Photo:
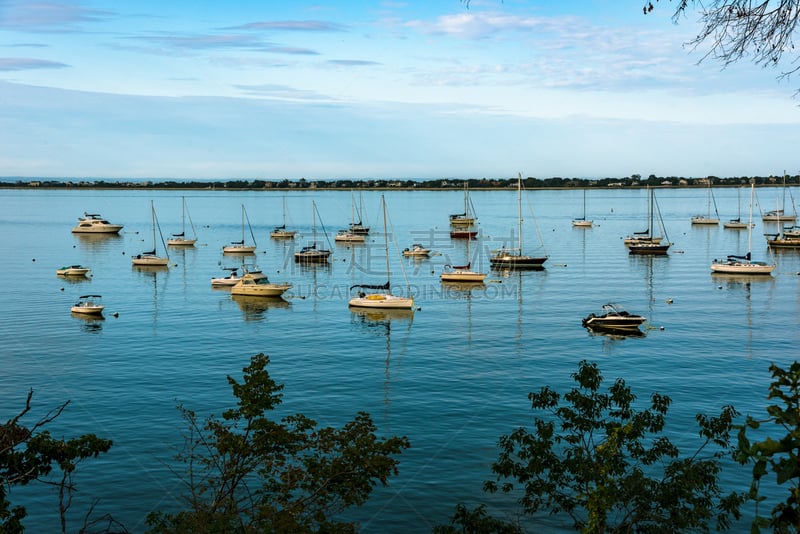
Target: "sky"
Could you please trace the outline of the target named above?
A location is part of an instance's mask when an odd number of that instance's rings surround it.
[[[329,1],[0,0],[0,176],[45,178],[258,179],[366,179],[502,178],[515,176],[600,178],[639,175],[694,177],[762,176],[800,173],[800,79],[779,80],[780,69],[765,68],[743,61],[726,68],[686,44],[699,30],[697,13],[691,11],[675,25],[670,2],[658,2],[652,14],[642,14],[643,0],[503,0]]]

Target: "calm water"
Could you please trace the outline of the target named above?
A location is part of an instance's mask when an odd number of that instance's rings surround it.
[[[183,425],[175,406],[181,403],[201,414],[218,413],[232,402],[225,375],[239,376],[251,355],[261,352],[271,355],[270,374],[285,386],[285,412],[302,412],[323,425],[340,425],[362,410],[371,413],[383,434],[407,435],[413,447],[401,456],[400,475],[355,514],[365,532],[423,532],[447,520],[457,502],[489,501],[498,515],[515,510],[504,497],[483,495],[481,487],[497,454],[497,437],[531,421],[527,393],[548,384],[561,390],[572,385],[570,376],[581,359],[597,361],[609,382],[623,376],[643,399],[656,390],[673,396],[669,435],[681,445],[695,438],[694,414],[733,404],[742,412],[763,415],[770,362],[787,363],[797,358],[800,252],[781,252],[773,277],[749,280],[710,276],[711,260],[747,250],[747,232],[689,225],[690,216],[707,211],[705,189],[658,190],[658,199],[673,249],[668,258],[629,257],[621,237],[645,228],[646,191],[610,190],[588,191],[586,216],[596,221],[593,229],[574,229],[569,222],[583,210],[581,191],[534,191],[524,195],[525,244],[538,244],[529,204],[550,258],[544,271],[506,275],[491,272],[484,288],[466,291],[443,287],[438,278],[444,264],[464,262],[466,244],[448,239],[447,216],[463,207],[462,192],[386,192],[392,233],[400,249],[418,241],[433,248],[436,255],[421,261],[401,258],[391,246],[392,285],[404,288],[403,269],[421,307],[413,316],[363,316],[347,311],[349,285],[386,282],[379,192],[363,193],[364,216],[374,229],[366,245],[348,247],[332,243],[335,230],[348,224],[352,212],[350,192],[0,191],[0,268],[9,275],[3,299],[0,398],[4,421],[19,411],[29,388],[35,389],[34,414],[42,415],[59,402],[72,401],[66,412],[50,427],[55,435],[75,436],[88,431],[115,440],[111,452],[80,467],[77,479],[83,502],[101,496],[98,513],[110,512],[133,532],[143,531],[147,512],[174,508],[184,489],[167,466],[182,441]],[[211,290],[210,279],[241,260],[220,255],[221,245],[242,238],[241,205],[245,205],[259,248],[253,261],[274,280],[295,284],[285,302],[262,304],[233,300],[226,290]],[[470,249],[474,267],[488,271],[487,251],[516,236],[516,191],[476,191],[470,194],[480,220],[481,240]],[[169,251],[175,267],[155,271],[132,268],[129,256],[152,248],[149,201],[153,199],[163,235],[179,231],[182,193],[199,236],[197,248]],[[587,334],[580,319],[609,300],[650,318],[645,338],[617,339]],[[312,198],[336,253],[328,269],[295,266],[291,253],[312,236]],[[31,531],[52,530],[57,525],[56,494],[40,487],[13,491],[12,501],[29,506]],[[119,237],[80,237],[69,232],[85,210],[126,226]],[[89,321],[71,316],[69,306],[83,293],[101,293],[106,305],[105,321]],[[75,262],[91,266],[91,279],[73,284],[54,275],[57,267]],[[268,231],[281,222],[284,197],[289,224],[304,234],[293,242],[269,240]],[[736,189],[716,189],[721,221],[736,217],[739,207]],[[753,257],[763,260],[767,255],[760,216],[754,231]],[[760,189],[757,194],[765,210],[774,207],[778,189]],[[725,476],[743,488],[748,473],[731,471]],[[746,218],[747,189],[742,191],[741,211]]]

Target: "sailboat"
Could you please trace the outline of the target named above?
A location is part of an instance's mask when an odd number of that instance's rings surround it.
[[[490,258],[490,266],[495,269],[542,269],[542,266],[548,258],[548,255],[536,256],[523,255],[523,220],[521,210],[521,173],[518,173],[517,201],[518,215],[518,248],[508,248],[504,247],[496,251]]]
[[[470,245],[471,239],[467,239],[467,252],[466,257],[467,261],[466,265],[446,265],[439,279],[443,282],[455,282],[482,283],[488,274],[471,270],[471,262]]]
[[[313,239],[311,244],[305,246],[299,251],[294,253],[294,261],[298,263],[327,263],[331,252],[329,249],[323,249],[317,248],[316,235],[316,220],[318,214],[315,203],[312,199],[312,231]],[[327,236],[323,225],[323,233]]]
[[[796,221],[796,214],[785,214],[785,207],[786,185],[786,174],[784,170],[783,183],[783,195],[782,206],[767,212],[762,215],[762,221],[767,222],[773,222]],[[776,196],[776,206],[778,201]]]
[[[747,254],[743,256],[729,255],[726,260],[714,260],[711,266],[711,271],[715,273],[758,275],[770,275],[777,265],[758,261],[752,261],[751,257],[752,243],[752,218],[754,191],[754,184],[751,183],[750,209],[748,229],[748,245]]]
[[[367,226],[363,223],[364,218],[363,197],[360,191],[359,200],[359,208],[357,209],[358,219],[357,223],[354,219],[349,226],[349,231],[355,234],[359,234],[368,235],[370,230],[369,226]]]
[[[712,181],[709,177],[708,182],[708,190],[707,211],[707,215],[696,215],[691,218],[691,224],[716,225],[719,223],[719,216],[714,196],[712,190]],[[712,217],[710,210],[713,201],[716,217]]]
[[[244,254],[250,254],[254,253],[257,247],[256,243],[249,220],[247,216],[244,204],[241,205],[242,215],[242,237],[241,241],[234,241],[229,244],[222,247],[223,253]],[[254,244],[250,245],[246,244],[245,239],[245,222],[246,222],[248,227]]]
[[[729,220],[729,221],[723,224],[723,227],[727,229],[742,229],[747,228],[748,224],[741,222],[741,188],[737,188],[737,218]],[[751,227],[752,225],[752,219],[751,221]]]
[[[670,242],[662,242],[661,236],[654,236],[654,219],[657,208],[654,189],[649,189],[650,193],[649,197],[648,214],[648,229],[642,233],[649,237],[647,239],[634,242],[628,243],[629,254],[636,255],[666,255],[671,244]],[[666,239],[666,233],[659,211],[659,219],[662,232]]]
[[[359,288],[359,292],[357,296],[350,299],[348,303],[350,307],[361,308],[398,309],[414,310],[414,301],[413,297],[403,297],[391,294],[390,274],[388,244],[387,217],[387,210],[384,196],[382,195],[381,200],[383,215],[387,282],[382,285],[368,285],[362,284],[351,286],[350,290],[355,288]],[[377,292],[367,294],[362,289],[378,290]]]
[[[283,216],[282,225],[276,227],[271,231],[270,236],[271,238],[280,239],[292,239],[295,237],[296,231],[287,229],[286,224],[286,207],[285,196],[282,200]]]
[[[478,232],[474,225],[477,220],[474,208],[470,199],[468,191],[468,181],[464,182],[464,210],[462,213],[452,214],[449,217],[451,227],[450,234],[450,238],[469,239],[476,239]]]
[[[583,190],[583,216],[579,218],[572,219],[572,226],[575,227],[584,227],[584,228],[593,226],[593,220],[586,220],[586,187]]]
[[[357,231],[354,229],[359,227],[363,228],[360,219],[358,223],[356,222],[355,211],[355,201],[354,196],[351,191],[351,221],[348,229],[343,229],[338,231],[334,239],[335,242],[356,243],[365,243],[367,232]]]
[[[132,257],[132,264],[136,266],[168,266],[169,262],[169,258],[168,255],[162,257],[157,255],[157,247],[156,234],[157,220],[154,208],[153,202],[151,199],[151,224],[153,232],[153,247],[152,251],[145,252]],[[160,234],[160,226],[159,228],[159,236]]]
[[[167,245],[176,246],[194,246],[197,240],[196,233],[192,221],[185,204],[185,198],[182,196],[182,217],[181,232],[173,235],[167,239]],[[192,228],[192,237],[187,238],[185,232],[185,219],[188,214],[191,230]]]

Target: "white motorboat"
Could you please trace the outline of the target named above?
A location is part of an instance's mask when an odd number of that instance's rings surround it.
[[[430,249],[425,248],[424,246],[418,243],[414,243],[410,247],[403,249],[403,255],[409,257],[427,257],[430,253]]]
[[[59,276],[86,276],[90,270],[90,268],[79,265],[72,265],[70,266],[64,266],[56,270],[56,274]]]
[[[292,287],[292,284],[286,283],[271,283],[266,275],[259,271],[258,274],[252,273],[247,273],[242,276],[238,283],[231,288],[231,295],[266,297],[279,297],[286,291]]]
[[[93,315],[100,315],[104,309],[104,306],[101,302],[101,295],[84,295],[79,297],[79,301],[71,307],[71,312],[80,314]]]
[[[337,242],[358,243],[364,243],[366,239],[366,234],[360,233],[356,233],[350,230],[339,230],[333,240]]]
[[[78,225],[72,229],[72,233],[110,234],[118,234],[123,227],[124,226],[110,223],[99,214],[91,214],[84,211],[84,217],[78,217]]]

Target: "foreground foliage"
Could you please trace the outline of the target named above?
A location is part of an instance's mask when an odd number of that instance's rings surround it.
[[[769,388],[768,399],[777,399],[780,403],[767,406],[766,410],[769,417],[761,420],[748,416],[744,425],[740,426],[736,457],[742,464],[753,462],[752,475],[751,496],[756,502],[756,517],[753,524],[753,532],[759,532],[761,527],[768,527],[775,532],[800,532],[800,362],[794,361],[787,371],[773,364],[769,367],[773,380]],[[788,488],[788,496],[771,509],[769,519],[760,515],[759,504],[765,500],[759,493],[762,480],[770,472],[774,473],[778,485],[786,484]],[[748,436],[748,430],[755,431],[767,423],[777,426],[785,435],[775,439],[767,437],[761,441],[751,442]]]
[[[148,516],[148,524],[156,532],[353,532],[357,525],[335,519],[345,509],[363,504],[378,483],[386,485],[390,476],[397,474],[397,456],[410,445],[405,437],[378,438],[375,434],[376,428],[368,414],[360,413],[340,429],[328,427],[318,428],[316,422],[300,414],[287,416],[277,422],[267,415],[281,403],[283,386],[275,384],[266,369],[270,358],[258,353],[243,370],[243,382],[227,377],[237,401],[237,407],[224,412],[221,418],[212,416],[201,422],[192,410],[180,408],[189,427],[185,447],[179,458],[187,467],[184,480],[188,491],[188,509],[177,513],[156,513]]]
[[[500,439],[501,454],[492,467],[497,480],[486,482],[484,490],[518,495],[523,514],[566,514],[575,529],[584,532],[648,532],[707,531],[714,523],[719,530],[729,527],[746,496],[734,493],[724,496],[719,484],[722,457],[730,452],[730,435],[733,420],[739,413],[727,405],[717,417],[697,416],[700,444],[689,456],[682,455],[677,447],[663,434],[670,398],[657,393],[652,394],[647,408],[640,410],[635,407],[636,397],[621,378],[602,393],[603,378],[596,364],[583,361],[572,378],[578,385],[562,396],[547,386],[529,395],[533,409],[543,415],[534,417],[532,430],[520,428]],[[515,525],[494,523],[487,530],[461,530],[465,532],[514,532]],[[459,508],[453,522],[464,524],[463,518],[473,516]]]
[[[86,459],[93,458],[109,450],[112,444],[111,440],[102,439],[93,434],[87,434],[71,439],[55,439],[44,427],[58,417],[70,402],[63,403],[29,426],[23,425],[22,420],[31,410],[33,390],[29,390],[24,406],[17,415],[0,426],[0,532],[14,533],[24,531],[23,520],[27,515],[25,507],[11,505],[10,496],[12,487],[38,482],[56,487],[58,491],[58,504],[61,532],[67,532],[67,515],[75,490],[73,475],[79,463]],[[89,519],[90,511],[85,516],[82,532],[92,525]],[[104,518],[108,523],[107,531],[114,524],[113,519]]]

